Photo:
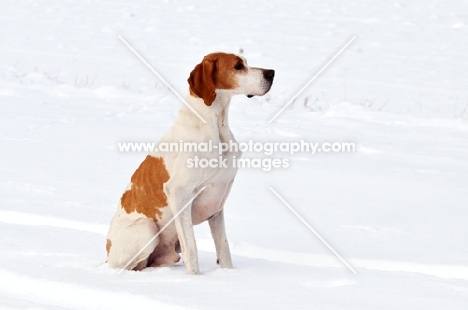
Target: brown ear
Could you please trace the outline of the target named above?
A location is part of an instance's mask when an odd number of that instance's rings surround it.
[[[207,106],[211,106],[216,97],[215,88],[214,76],[216,68],[216,60],[209,60],[205,57],[201,63],[197,65],[191,73],[189,79],[188,77],[188,82],[190,86],[190,91],[196,95],[204,100],[204,102]]]

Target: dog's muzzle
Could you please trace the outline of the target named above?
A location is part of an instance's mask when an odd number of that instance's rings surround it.
[[[275,73],[275,71],[271,69],[263,69],[263,77],[266,82],[265,84],[269,85],[268,86],[264,93],[262,95],[266,94],[270,89],[272,85]],[[248,98],[250,98],[254,97],[254,95],[247,95]]]

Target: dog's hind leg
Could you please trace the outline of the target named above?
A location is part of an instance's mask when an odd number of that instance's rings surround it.
[[[112,220],[108,235],[107,247],[108,251],[108,256],[107,263],[112,268],[124,268],[128,270],[140,270],[146,267],[148,262],[148,258],[157,246],[159,241],[159,237],[154,238],[158,231],[158,227],[153,220],[147,218],[141,217],[137,219],[130,220],[127,218],[121,218],[117,216]]]
[[[159,242],[151,256],[148,262],[148,266],[154,267],[163,266],[170,266],[176,263],[180,260],[180,255],[176,251],[176,243],[178,242],[178,238],[175,226],[174,224],[168,226],[165,230],[160,233],[159,238]]]

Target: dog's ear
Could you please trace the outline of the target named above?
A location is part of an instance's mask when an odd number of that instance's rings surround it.
[[[188,79],[188,82],[190,86],[190,91],[196,95],[204,100],[204,102],[207,106],[211,106],[216,97],[215,89],[215,73],[216,69],[217,61],[216,59],[209,59],[208,60],[206,56],[201,63],[197,65],[191,73]]]

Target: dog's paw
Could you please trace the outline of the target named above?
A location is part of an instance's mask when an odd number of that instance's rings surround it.
[[[187,271],[189,275],[199,275],[201,274],[199,270],[200,269],[190,269]]]

